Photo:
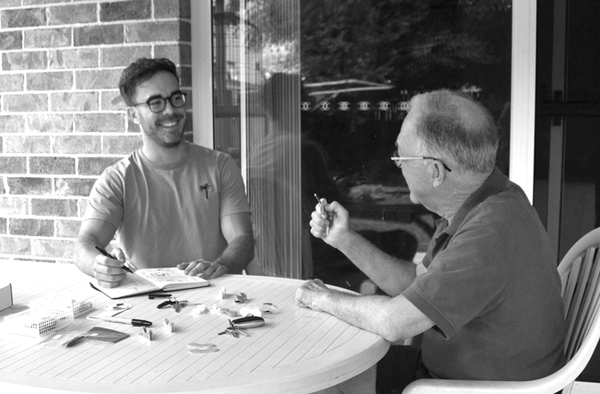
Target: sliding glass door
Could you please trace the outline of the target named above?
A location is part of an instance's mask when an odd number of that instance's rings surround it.
[[[401,173],[389,158],[406,112],[406,101],[417,92],[442,88],[458,89],[475,97],[489,109],[501,125],[502,145],[498,158],[498,167],[508,174],[511,85],[511,54],[512,2],[507,0],[477,1],[400,1],[266,0],[242,1],[212,0],[212,85],[214,96],[214,147],[230,154],[237,159],[244,174],[253,215],[258,264],[266,274],[299,278],[318,277],[329,283],[366,292],[369,282],[344,256],[309,233],[310,214],[316,203],[315,194],[330,201],[339,201],[350,211],[352,228],[389,253],[408,260],[419,261],[432,234],[435,216],[409,201],[407,187]]]

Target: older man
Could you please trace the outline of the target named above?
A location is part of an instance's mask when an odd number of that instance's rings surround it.
[[[127,113],[131,122],[137,124],[142,133],[143,146],[121,161],[106,169],[93,187],[79,233],[75,262],[82,271],[96,278],[102,287],[117,287],[126,275],[122,267],[127,259],[139,267],[155,267],[178,266],[188,274],[211,278],[227,273],[241,273],[254,256],[253,236],[249,207],[240,171],[232,159],[226,154],[186,142],[183,135],[186,118],[186,94],[181,90],[175,65],[169,59],[152,59],[140,58],[123,71],[119,84],[121,95],[128,106]],[[105,247],[116,233],[116,247],[112,252],[112,258],[99,253],[94,247]]]
[[[521,189],[505,177],[494,165],[498,141],[497,129],[489,111],[469,97],[445,89],[415,96],[410,102],[410,109],[396,141],[397,151],[393,159],[401,170],[410,190],[410,200],[441,216],[423,262],[428,272],[417,277],[414,264],[385,254],[349,228],[347,211],[338,203],[322,204],[327,214],[312,212],[311,233],[340,250],[390,296],[355,296],[331,290],[319,280],[309,281],[297,290],[297,305],[330,313],[352,324],[378,334],[393,342],[423,333],[421,376],[450,379],[525,380],[543,377],[557,370],[564,364],[563,341],[565,330],[559,278],[549,240],[536,212]]]

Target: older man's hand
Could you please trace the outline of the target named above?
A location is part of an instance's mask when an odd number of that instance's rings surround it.
[[[326,296],[332,292],[320,279],[315,279],[313,280],[309,280],[302,284],[297,290],[295,300],[297,306],[311,309],[319,311],[323,311],[319,306],[321,300]]]

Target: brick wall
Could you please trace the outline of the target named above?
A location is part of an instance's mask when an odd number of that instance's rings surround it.
[[[185,90],[191,90],[190,0],[139,0],[115,1],[54,0],[0,0],[0,260],[30,260],[66,263],[72,262],[75,240],[90,188],[104,168],[141,146],[141,136],[136,126],[127,121],[124,104],[119,95],[117,84],[122,69],[138,57],[168,57],[178,65]],[[191,140],[191,117],[190,113],[186,137]]]

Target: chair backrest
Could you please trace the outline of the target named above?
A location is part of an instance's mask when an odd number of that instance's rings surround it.
[[[600,325],[600,316],[598,316],[598,310],[600,306],[600,227],[583,236],[566,254],[559,265],[558,270],[561,280],[567,330],[565,346],[565,353],[569,361],[580,348],[585,338],[590,332],[593,324]]]

